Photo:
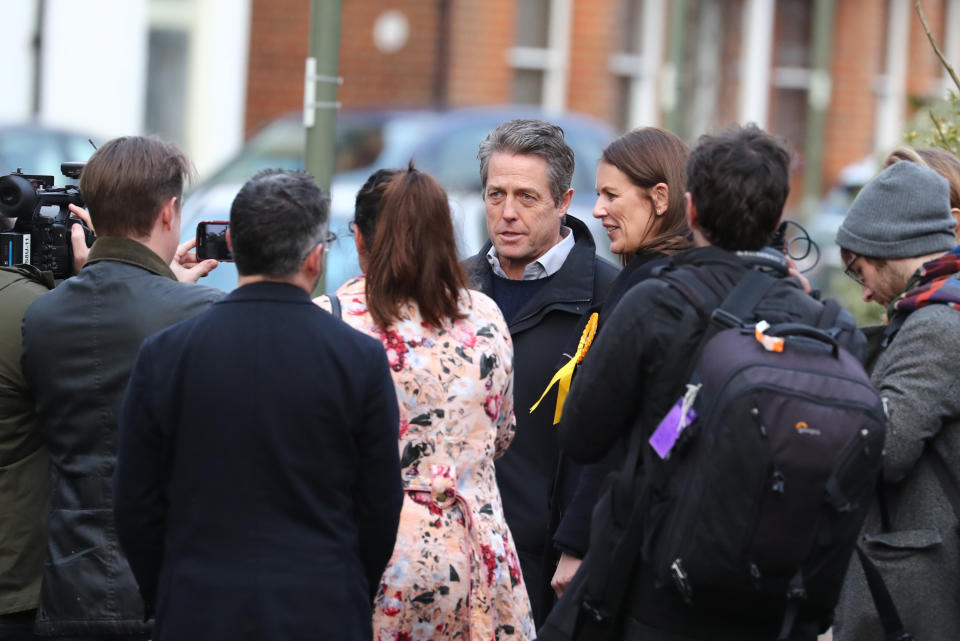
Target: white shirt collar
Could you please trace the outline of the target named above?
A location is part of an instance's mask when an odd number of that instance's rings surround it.
[[[525,266],[521,280],[535,280],[549,277],[559,271],[575,244],[573,233],[569,227],[562,226],[560,231],[561,240],[541,256]],[[495,246],[491,245],[490,250],[486,253],[486,258],[494,273],[503,278],[508,278],[500,263]]]

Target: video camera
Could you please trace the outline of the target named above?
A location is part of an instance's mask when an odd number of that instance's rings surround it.
[[[67,185],[61,188],[54,187],[54,176],[23,174],[20,168],[15,173],[0,177],[0,216],[17,219],[12,231],[0,232],[0,265],[7,266],[30,264],[44,271],[51,271],[56,279],[63,279],[72,275],[74,258],[71,240],[71,225],[79,224],[83,229],[87,246],[91,246],[95,238],[92,231],[77,218],[71,218],[68,206],[72,204],[85,208],[81,194],[76,185]],[[68,178],[79,179],[85,162],[63,162],[60,171]]]

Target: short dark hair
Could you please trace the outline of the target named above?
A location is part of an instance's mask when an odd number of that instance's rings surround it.
[[[307,255],[325,236],[329,216],[330,200],[328,194],[317,185],[312,175],[302,170],[265,169],[259,172],[242,187],[232,203],[230,215],[230,230],[233,253],[238,273],[242,275],[261,275],[273,278],[286,278],[297,272]]]
[[[412,164],[405,170],[382,170],[373,174],[361,190],[366,204],[373,202],[366,197],[374,198],[377,206],[365,219],[370,223],[372,242],[363,234],[368,253],[365,288],[368,308],[376,324],[384,331],[400,318],[401,306],[411,301],[416,303],[424,323],[440,329],[445,323],[464,317],[459,308],[460,297],[467,286],[465,274],[458,260],[456,243],[447,196],[438,182],[429,174],[416,170]],[[362,217],[359,208],[362,198],[358,195],[358,220]]]
[[[86,164],[80,177],[79,186],[98,235],[111,236],[144,237],[150,234],[160,210],[171,197],[182,198],[184,184],[192,173],[190,163],[182,151],[174,144],[152,137],[131,136],[112,139],[99,147]]]
[[[480,164],[481,185],[484,191],[486,187],[490,160],[495,153],[504,153],[514,155],[533,155],[542,158],[546,162],[549,186],[555,205],[560,205],[564,195],[570,188],[575,167],[574,152],[565,140],[563,129],[556,125],[545,121],[533,119],[515,119],[501,124],[488,134],[479,146],[478,157]]]
[[[744,127],[733,126],[715,135],[703,135],[687,160],[687,188],[691,196],[703,234],[711,244],[730,251],[760,249],[768,244],[778,225],[789,190],[790,154],[781,141],[751,123]]]

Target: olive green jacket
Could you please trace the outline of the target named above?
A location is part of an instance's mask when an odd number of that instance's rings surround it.
[[[49,457],[39,435],[31,397],[27,389],[21,369],[21,326],[24,313],[33,301],[54,286],[52,275],[30,266],[21,266],[13,268],[0,267],[0,615],[36,609],[46,549],[43,532],[49,484]]]

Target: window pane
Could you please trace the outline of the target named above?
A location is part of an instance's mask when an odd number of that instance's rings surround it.
[[[775,62],[776,66],[809,68],[811,65],[812,21],[813,3],[808,0],[777,0],[776,7],[775,22],[776,20]]]
[[[617,77],[617,84],[618,97],[617,106],[617,118],[616,123],[620,131],[626,131],[630,128],[631,86],[632,80],[628,77]]]
[[[189,45],[188,33],[182,30],[154,29],[149,33],[147,86],[145,128],[148,134],[156,134],[165,139],[184,143],[184,106],[186,102],[187,72],[187,56]]]
[[[540,70],[524,69],[515,69],[513,83],[513,102],[519,104],[531,104],[538,105],[542,103],[543,87],[543,80],[544,72]]]
[[[515,42],[517,46],[548,48],[548,29],[551,0],[518,0],[517,7],[515,29]]]
[[[782,88],[776,90],[773,99],[771,114],[773,121],[773,131],[778,135],[787,139],[795,150],[802,153],[805,144],[807,117],[807,91],[802,89],[792,89]]]
[[[623,0],[623,19],[621,23],[622,35],[622,46],[621,50],[625,53],[639,54],[641,45],[642,9],[642,0]]]

